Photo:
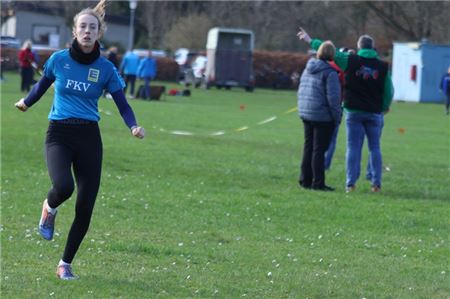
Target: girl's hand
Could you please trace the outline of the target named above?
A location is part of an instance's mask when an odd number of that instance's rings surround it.
[[[27,111],[28,107],[24,102],[24,98],[21,99],[17,102],[15,103],[15,107],[21,111],[23,112]]]
[[[145,129],[141,127],[137,126],[135,126],[131,128],[131,131],[133,135],[134,136],[140,139],[144,138],[145,136]]]

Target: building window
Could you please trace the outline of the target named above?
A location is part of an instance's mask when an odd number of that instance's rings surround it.
[[[36,44],[45,45],[49,45],[50,43],[50,36],[53,35],[58,34],[58,26],[44,25],[33,25],[32,28],[32,42]]]

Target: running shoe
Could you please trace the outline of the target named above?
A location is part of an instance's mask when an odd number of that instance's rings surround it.
[[[79,277],[73,274],[72,269],[70,264],[65,264],[63,265],[58,265],[56,274],[59,279],[64,280],[74,280],[79,278]]]
[[[39,231],[42,237],[47,240],[52,240],[54,232],[54,228],[55,220],[57,212],[55,212],[55,214],[48,212],[47,207],[47,200],[48,199],[44,200],[41,217],[39,224]]]

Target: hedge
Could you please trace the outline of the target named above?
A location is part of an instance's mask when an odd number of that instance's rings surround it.
[[[255,50],[253,54],[253,65],[256,87],[275,88],[292,89],[296,89],[298,85],[298,80],[305,67],[306,63],[308,59],[308,55],[299,53],[263,51]],[[179,73],[179,66],[173,58],[165,57],[155,57],[157,64],[157,80],[168,81],[176,81]],[[2,56],[9,59],[1,63],[4,69],[18,69],[18,63],[17,55],[18,49],[2,49]],[[38,52],[39,58],[39,64],[40,68],[54,51],[48,50],[41,50]],[[121,60],[122,56],[120,54],[118,59]]]
[[[309,58],[310,57],[306,54],[287,52],[279,52],[255,50],[253,54],[253,64],[255,79],[255,83],[256,87],[268,87],[272,88],[295,89],[298,87],[299,76],[303,71]]]

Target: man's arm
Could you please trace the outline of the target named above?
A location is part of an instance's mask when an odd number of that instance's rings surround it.
[[[391,73],[389,72],[388,72],[385,79],[384,86],[383,101],[382,110],[385,114],[386,113],[389,111],[390,104],[391,105],[394,93],[394,88],[391,77]]]

